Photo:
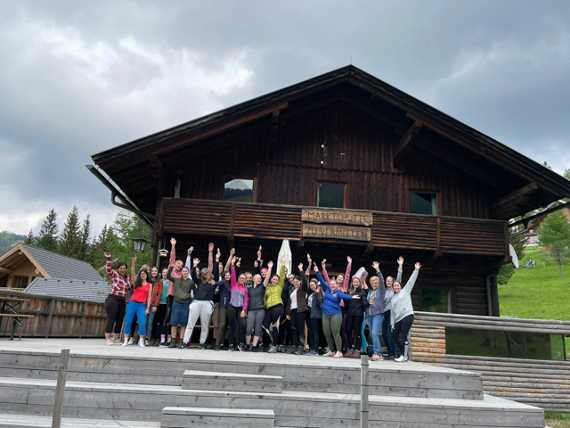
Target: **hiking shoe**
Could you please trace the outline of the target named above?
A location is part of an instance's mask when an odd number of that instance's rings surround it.
[[[274,345],[270,345],[269,350],[268,348],[268,353],[276,353],[277,351],[277,349]]]

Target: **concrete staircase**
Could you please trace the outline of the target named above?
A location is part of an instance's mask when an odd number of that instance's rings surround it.
[[[110,428],[117,426],[146,428],[203,426],[212,427],[359,427],[359,392],[360,372],[358,360],[334,360],[321,357],[183,350],[104,348],[100,355],[77,351],[73,349],[65,397],[64,413],[66,426]],[[400,364],[388,361],[370,362],[369,426],[408,428],[544,427],[544,418],[542,409],[483,394],[480,376],[474,373],[416,363]],[[55,353],[24,350],[4,350],[0,349],[0,427],[48,427],[55,389],[55,369],[58,359]]]

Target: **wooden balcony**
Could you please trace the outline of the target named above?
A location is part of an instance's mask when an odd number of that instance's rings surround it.
[[[267,204],[260,204],[177,198],[163,198],[158,221],[158,233],[167,233],[212,236],[241,237],[278,240],[284,239],[299,240],[357,241],[367,245],[385,248],[401,248],[448,253],[500,256],[505,256],[507,243],[505,222],[496,220],[424,215],[395,212],[353,210],[323,210],[313,207]],[[323,219],[310,219],[310,215],[318,211],[325,211],[328,216]],[[349,220],[338,219],[336,214]]]

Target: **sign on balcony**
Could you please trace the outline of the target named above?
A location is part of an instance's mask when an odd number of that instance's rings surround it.
[[[359,241],[370,241],[372,233],[370,227],[373,222],[372,213],[345,210],[323,209],[302,209],[302,234],[303,238],[314,238],[344,240]]]

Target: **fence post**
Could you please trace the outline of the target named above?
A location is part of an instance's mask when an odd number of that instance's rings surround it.
[[[361,357],[361,386],[360,409],[360,428],[368,428],[368,378],[369,360],[367,354],[363,354]]]
[[[52,421],[52,428],[60,428],[63,410],[64,395],[66,378],[66,370],[67,372],[70,356],[70,349],[62,349],[59,363],[58,368],[58,372],[56,389]]]

